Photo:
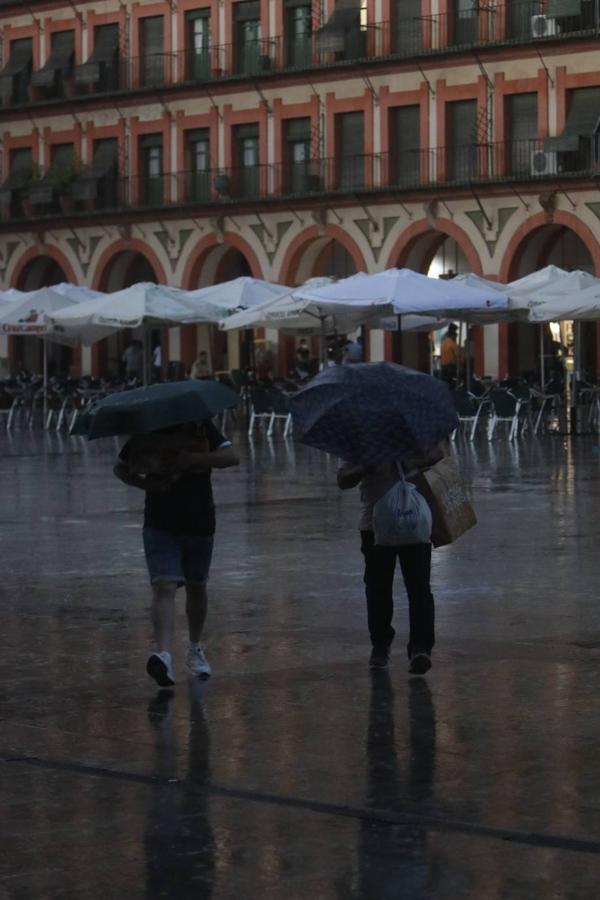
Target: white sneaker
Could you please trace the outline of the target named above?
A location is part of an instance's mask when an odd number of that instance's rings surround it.
[[[161,687],[172,687],[175,683],[175,679],[172,664],[171,654],[165,650],[160,652],[151,654],[147,662],[146,671],[157,683]]]
[[[211,667],[205,655],[202,645],[189,646],[186,661],[187,667],[191,674],[205,679],[211,677]]]

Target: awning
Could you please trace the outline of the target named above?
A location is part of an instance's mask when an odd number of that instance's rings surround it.
[[[118,51],[119,41],[118,28],[112,29],[107,29],[98,35],[92,54],[86,62],[80,65],[75,68],[75,83],[82,85],[96,84],[102,78],[102,65],[108,63],[112,63]]]
[[[4,68],[0,73],[0,98],[4,99],[10,99],[14,90],[14,78],[23,73],[31,66],[33,55],[32,43],[28,40],[14,42],[9,60]]]
[[[582,11],[582,0],[546,0],[546,4],[544,9],[545,15],[553,18],[564,17],[580,16]]]
[[[547,138],[544,142],[544,149],[548,151],[567,152],[579,150],[581,137],[590,139],[594,133],[600,117],[600,88],[596,87],[574,89],[571,93],[565,129],[561,135]]]
[[[84,201],[97,199],[99,192],[99,182],[104,178],[116,172],[118,149],[116,141],[100,145],[96,151],[92,162],[88,170],[73,182],[72,189],[72,195],[75,200]]]
[[[318,52],[343,52],[345,34],[359,23],[361,6],[359,0],[337,0],[333,13],[327,22],[316,34],[316,48]]]
[[[31,84],[36,87],[43,88],[51,88],[54,84],[57,73],[63,73],[72,69],[74,57],[74,33],[71,31],[56,34],[54,39],[52,51],[45,65],[39,70],[33,73],[31,79]]]

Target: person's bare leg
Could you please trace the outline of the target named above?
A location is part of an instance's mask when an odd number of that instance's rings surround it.
[[[189,636],[190,642],[195,644],[199,643],[206,617],[207,611],[207,593],[206,584],[194,583],[188,583],[186,586],[186,610],[188,622]]]
[[[174,633],[174,604],[177,587],[176,582],[160,582],[152,585],[152,618],[157,652],[166,651],[172,653]]]

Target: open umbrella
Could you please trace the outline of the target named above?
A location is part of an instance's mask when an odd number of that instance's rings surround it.
[[[113,394],[94,403],[77,422],[73,433],[86,435],[90,439],[126,434],[143,434],[178,425],[212,418],[227,409],[235,407],[239,402],[239,396],[229,388],[219,382],[189,380],[191,381],[163,383]]]
[[[381,307],[381,314],[388,312],[399,315],[412,314],[429,314],[444,317],[451,317],[459,313],[480,310],[503,309],[508,305],[508,298],[499,291],[481,287],[473,287],[451,280],[436,279],[407,269],[390,269],[380,273],[371,274],[359,273],[324,287],[313,290],[297,289],[296,296],[315,301],[327,301],[347,304],[355,302],[364,303],[368,301]]]
[[[428,375],[391,363],[381,362],[331,367],[322,372],[289,400],[296,434],[301,442],[333,454],[355,464],[372,465],[418,453],[426,453],[457,427],[456,410],[447,384]]]

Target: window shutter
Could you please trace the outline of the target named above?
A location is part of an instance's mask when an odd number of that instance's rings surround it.
[[[538,137],[538,105],[536,93],[525,93],[523,94],[516,94],[508,97],[508,112],[510,136],[511,141],[532,140]]]
[[[364,125],[362,112],[353,112],[338,115],[338,154],[343,157],[353,157],[362,155],[364,152]]]

